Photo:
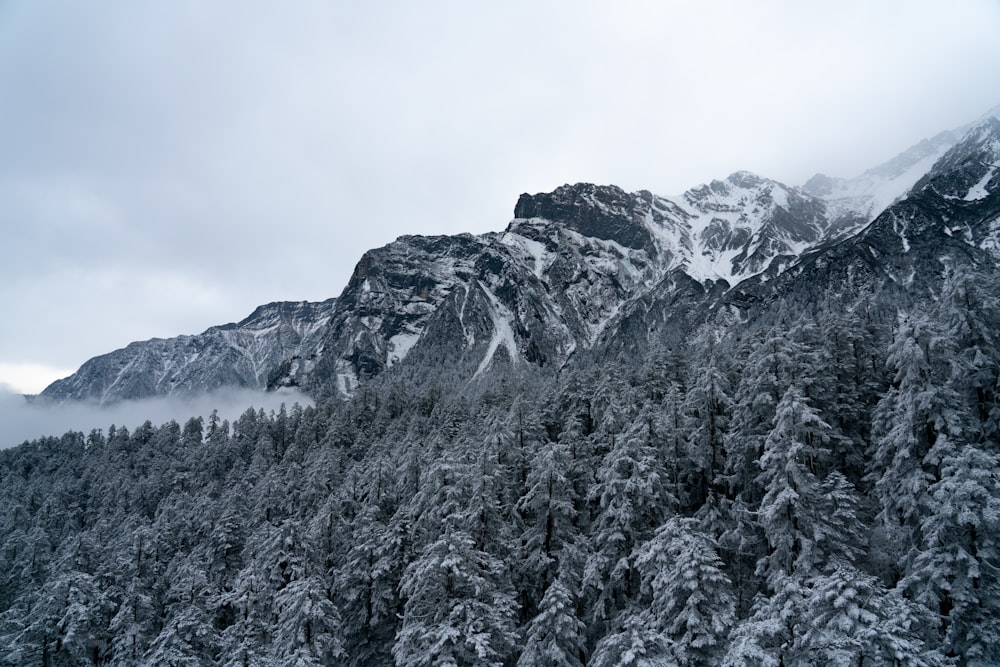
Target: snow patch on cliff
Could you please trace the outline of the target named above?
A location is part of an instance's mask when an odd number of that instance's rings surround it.
[[[511,360],[515,361],[519,358],[513,330],[510,324],[512,317],[511,313],[499,300],[494,293],[481,282],[477,280],[479,286],[490,302],[491,306],[491,315],[493,322],[493,334],[483,359],[480,363],[473,377],[477,379],[490,365],[496,352],[501,345],[505,347]]]

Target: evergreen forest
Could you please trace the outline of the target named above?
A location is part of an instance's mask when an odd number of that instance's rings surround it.
[[[578,667],[877,665],[1000,665],[1000,284],[992,272],[954,266],[924,298],[889,298],[884,291],[859,298],[774,299],[751,318],[732,306],[718,310],[680,343],[656,343],[606,355],[587,351],[558,371],[509,362],[472,381],[444,369],[395,367],[362,386],[348,399],[332,398],[267,413],[251,409],[230,423],[217,415],[43,438],[0,452],[0,664],[15,666],[131,665],[224,667],[340,665]]]

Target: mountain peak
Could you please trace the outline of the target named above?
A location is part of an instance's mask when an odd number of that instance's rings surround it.
[[[337,300],[332,298],[321,302],[273,302],[257,307],[253,313],[239,322],[211,327],[201,334],[134,342],[124,348],[90,359],[73,375],[53,382],[40,395],[54,401],[72,400],[89,400],[104,405],[123,400],[196,393],[224,387],[242,387],[264,390],[274,369],[284,362],[289,377],[306,368],[316,354],[320,336],[334,311]]]
[[[692,188],[683,194],[683,198],[690,204],[711,199],[735,197],[745,197],[748,191],[773,190],[774,188],[789,189],[778,182],[744,170],[739,170],[732,173],[722,180],[713,180],[709,183]]]
[[[977,122],[985,121],[991,118],[996,119],[1000,119],[1000,105],[997,105],[984,114]]]
[[[725,180],[735,186],[746,189],[757,188],[771,181],[749,171],[739,170],[730,174]]]
[[[626,248],[639,249],[652,249],[652,241],[646,228],[636,219],[634,212],[639,199],[637,195],[626,193],[622,188],[612,185],[601,186],[588,183],[578,183],[574,185],[563,185],[551,193],[521,194],[515,207],[514,215],[517,219],[540,218],[555,222],[588,237],[613,241]]]
[[[817,197],[823,198],[833,194],[835,186],[843,181],[843,179],[837,179],[822,173],[816,173],[811,177],[801,186],[801,190],[807,194]]]
[[[626,207],[631,203],[629,194],[617,185],[599,185],[591,183],[563,184],[550,193],[521,194],[515,207],[514,217],[519,219],[534,218],[546,218],[560,223],[562,219],[546,217],[546,213],[551,214],[556,213],[556,207],[564,213],[585,205],[610,210],[614,210]]]
[[[274,321],[292,319],[304,319],[308,320],[321,318],[332,310],[335,302],[334,297],[320,302],[298,301],[280,301],[272,302],[258,306],[251,314],[236,324],[222,326],[232,328],[258,328],[263,325]]]

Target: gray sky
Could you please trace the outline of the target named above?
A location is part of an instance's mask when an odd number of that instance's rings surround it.
[[[259,304],[275,300],[318,300],[338,295],[361,253],[405,233],[446,234],[503,229],[521,192],[548,191],[566,182],[591,181],[670,195],[742,168],[797,185],[817,171],[851,177],[926,137],[971,121],[1000,102],[1000,4],[993,0],[920,1],[734,2],[437,2],[58,2],[7,0],[0,10],[0,383],[31,393],[94,356],[152,336],[168,337],[243,318]]]

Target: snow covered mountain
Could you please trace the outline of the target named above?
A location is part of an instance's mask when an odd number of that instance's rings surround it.
[[[770,275],[766,273],[746,281],[733,291],[731,298],[757,300],[779,293],[786,294],[795,291],[811,293],[834,286],[839,290],[863,294],[889,288],[899,294],[918,294],[936,290],[944,265],[957,263],[986,268],[1000,266],[1000,119],[989,117],[972,127],[936,161],[932,168],[915,183],[907,195],[888,208],[861,232],[830,247],[806,253],[776,281],[769,282]]]
[[[122,400],[209,390],[221,387],[265,388],[270,375],[278,368],[307,367],[313,362],[311,355],[318,337],[329,319],[336,302],[330,299],[322,302],[277,302],[261,306],[241,322],[213,327],[198,335],[184,335],[168,339],[155,339],[133,343],[124,348],[89,360],[73,376],[53,382],[40,394],[44,398],[55,400],[86,400],[104,404]]]
[[[506,230],[477,236],[407,236],[365,254],[336,302],[264,305],[246,320],[188,337],[139,343],[87,363],[64,387],[105,402],[139,392],[169,392],[243,381],[304,385],[318,398],[315,406],[203,419],[67,432],[0,451],[0,665],[299,663],[363,667],[400,664],[545,664],[546,656],[561,655],[580,665],[614,664],[643,651],[651,664],[821,664],[1000,665],[1000,455],[1000,119],[986,119],[958,137],[908,189],[872,220],[809,193],[743,172],[672,198],[583,183],[520,198]]]
[[[924,139],[893,158],[851,179],[832,177],[822,174],[816,174],[801,187],[803,192],[822,199],[827,203],[828,215],[833,219],[848,221],[853,218],[870,221],[909,192],[918,181],[928,173],[938,160],[974,128],[991,120],[1000,119],[1000,105],[985,114],[975,122],[955,129],[942,132],[929,139]],[[845,232],[851,232],[850,226],[845,224]]]
[[[565,185],[548,194],[522,195],[515,206],[515,217],[504,232],[450,237],[404,237],[363,257],[343,294],[321,345],[314,373],[287,374],[278,384],[301,384],[319,393],[348,393],[362,381],[416,354],[424,363],[465,365],[471,378],[479,375],[497,360],[563,366],[577,351],[593,348],[631,302],[665,290],[690,289],[704,296],[717,284],[724,288],[767,269],[776,257],[794,257],[826,240],[832,228],[823,201],[782,184],[739,171],[723,181],[716,181],[671,199],[646,192],[628,193],[617,187],[587,184]]]
[[[512,220],[503,232],[442,237],[406,236],[363,255],[340,298],[318,304],[270,304],[237,325],[213,328],[199,336],[147,341],[89,361],[76,374],[49,387],[42,395],[57,399],[95,399],[101,402],[233,385],[256,387],[300,386],[317,395],[346,395],[389,368],[452,369],[471,382],[497,365],[516,364],[561,368],[583,351],[628,351],[652,339],[682,337],[714,306],[726,302],[747,305],[806,280],[809,290],[841,280],[860,289],[890,280],[903,283],[919,272],[939,273],[941,253],[1000,253],[997,199],[1000,123],[992,114],[963,134],[943,133],[852,180],[816,176],[800,189],[742,171],[671,198],[591,184],[565,185],[550,193],[520,195]]]
[[[834,178],[821,174],[816,174],[801,187],[803,191],[826,201],[829,213],[834,217],[872,219],[908,192],[919,179],[928,172],[938,159],[959,140],[962,135],[959,131],[947,131],[920,142],[894,158],[851,179]]]

